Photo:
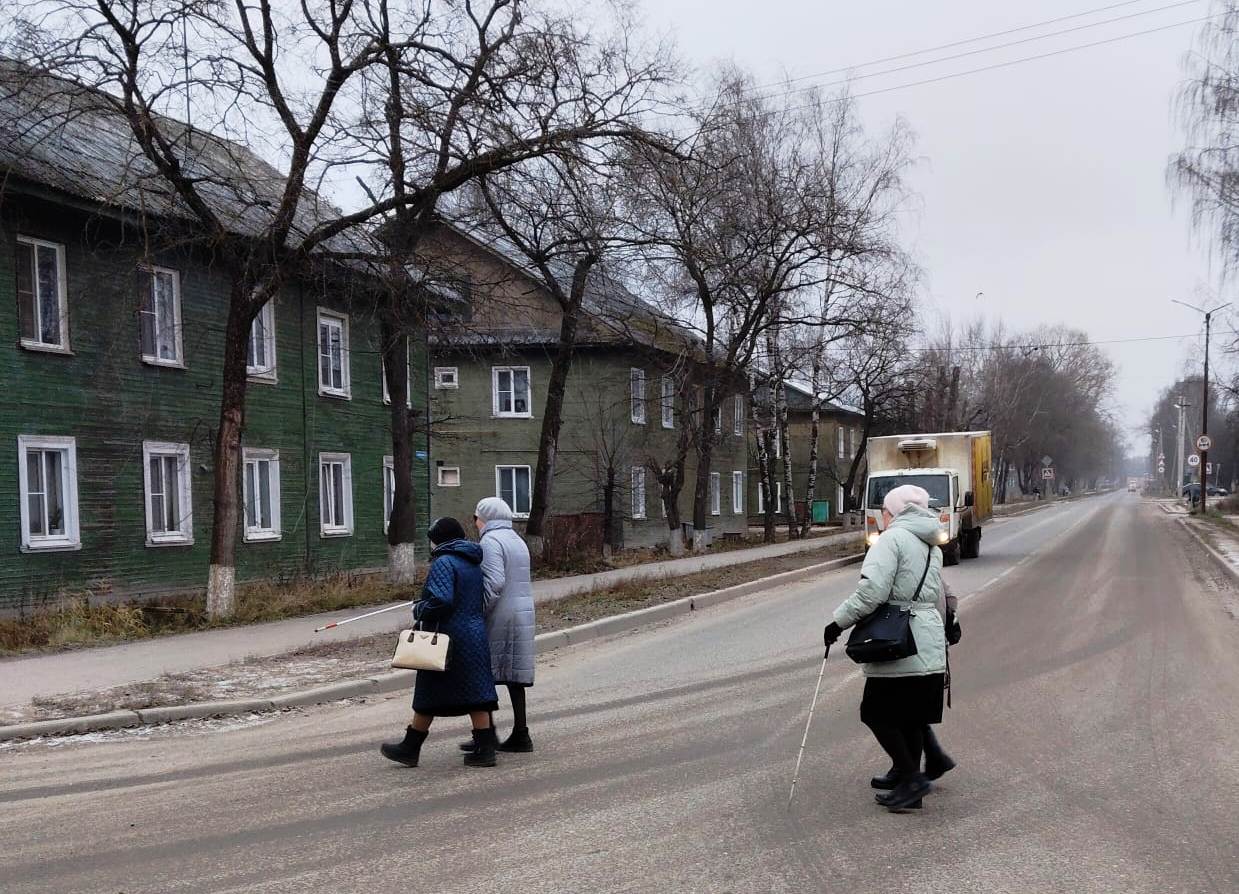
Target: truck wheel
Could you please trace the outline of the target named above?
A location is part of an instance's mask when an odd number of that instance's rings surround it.
[[[943,565],[948,567],[960,564],[961,551],[960,540],[958,539],[949,543],[942,548],[943,552]]]
[[[960,555],[962,559],[974,559],[979,557],[980,549],[980,528],[973,528],[961,534],[960,541]]]

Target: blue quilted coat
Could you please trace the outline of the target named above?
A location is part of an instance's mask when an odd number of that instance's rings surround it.
[[[413,700],[414,712],[432,716],[457,716],[473,711],[497,710],[497,696],[491,669],[489,646],[483,610],[483,580],[480,566],[483,555],[481,547],[467,540],[456,540],[435,547],[422,596],[413,606],[413,617],[426,629],[438,629],[450,637],[450,647],[447,669],[441,672],[425,671],[417,672]]]

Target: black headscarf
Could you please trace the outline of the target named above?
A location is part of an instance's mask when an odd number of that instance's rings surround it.
[[[465,531],[459,521],[452,517],[441,517],[433,522],[429,530],[429,538],[431,543],[436,546],[456,540],[466,539]]]

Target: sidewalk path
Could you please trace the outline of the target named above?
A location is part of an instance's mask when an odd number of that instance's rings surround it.
[[[276,655],[323,642],[398,631],[408,623],[407,612],[397,610],[318,635],[313,629],[367,610],[362,607],[347,610],[258,624],[154,638],[111,646],[0,660],[0,708],[25,704],[34,698],[80,691],[106,688],[153,679],[164,673],[176,673],[223,665],[250,657]],[[534,582],[535,601],[543,602],[632,580],[684,576],[702,571],[813,550],[854,539],[859,547],[859,534],[856,530],[810,539],[644,564],[597,573]]]

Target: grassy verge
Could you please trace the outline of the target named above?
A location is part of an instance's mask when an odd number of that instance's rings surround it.
[[[281,655],[250,659],[219,667],[166,675],[154,680],[104,690],[38,699],[29,705],[7,712],[0,722],[8,723],[235,698],[262,697],[387,671],[394,642],[391,633],[329,642]],[[675,578],[634,581],[537,606],[537,632],[547,632],[813,565],[854,552],[855,544],[833,544],[820,550],[753,562]]]

